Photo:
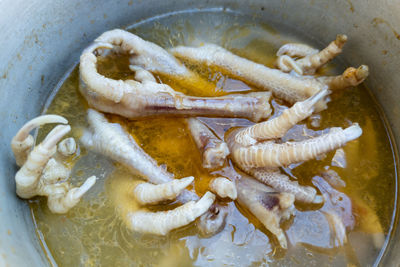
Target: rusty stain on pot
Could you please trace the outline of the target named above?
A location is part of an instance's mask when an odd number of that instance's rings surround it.
[[[389,27],[397,39],[400,40],[400,34],[395,30],[391,24],[390,24],[385,20],[381,18],[375,17],[371,22],[371,24],[375,27],[380,24],[384,24]]]
[[[350,7],[349,7],[351,12],[354,13],[355,10],[353,5],[351,1],[349,0],[347,0],[348,3]]]

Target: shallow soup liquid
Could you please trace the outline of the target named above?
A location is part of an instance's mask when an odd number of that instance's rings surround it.
[[[225,226],[220,233],[208,238],[199,235],[194,223],[178,229],[163,237],[139,234],[128,230],[118,211],[131,211],[139,209],[130,193],[135,182],[141,179],[140,175],[129,173],[126,169],[103,156],[87,150],[80,144],[77,155],[69,162],[74,165],[70,180],[73,185],[82,183],[88,176],[95,175],[99,178],[95,185],[82,199],[77,206],[64,215],[55,215],[48,210],[45,198],[37,198],[29,202],[37,228],[37,233],[50,260],[60,266],[255,266],[263,265],[280,266],[296,265],[311,266],[371,266],[376,262],[390,234],[395,206],[396,171],[392,145],[381,113],[365,87],[360,86],[332,93],[327,109],[320,113],[319,126],[308,119],[293,127],[283,139],[302,140],[311,136],[317,136],[331,127],[346,127],[352,122],[358,122],[363,130],[362,136],[344,146],[345,167],[332,160],[335,151],[305,163],[292,165],[281,170],[301,184],[314,186],[320,193],[330,197],[322,206],[295,203],[296,209],[294,216],[281,224],[289,243],[287,250],[281,249],[275,239],[249,211],[234,202],[221,202],[230,209]],[[165,48],[181,45],[196,45],[206,42],[218,44],[241,56],[273,68],[276,50],[286,42],[304,42],[320,47],[324,44],[317,44],[284,30],[278,30],[260,23],[254,18],[223,11],[170,14],[136,24],[127,29],[146,40],[154,42]],[[206,192],[211,179],[221,175],[236,180],[229,175],[234,167],[230,161],[222,168],[210,172],[202,167],[201,157],[183,117],[156,117],[131,121],[115,115],[106,115],[109,120],[123,124],[141,147],[161,165],[165,165],[177,178],[195,176],[193,188],[200,196]],[[66,77],[46,109],[45,113],[58,114],[67,118],[72,128],[71,135],[78,140],[87,126],[86,117],[87,104],[79,92],[79,72],[77,66]],[[198,96],[219,96],[232,93],[257,91],[246,83],[225,75],[218,70],[202,66],[187,65],[213,86],[200,87],[197,80],[183,84],[168,77],[157,76],[157,79],[186,94]],[[134,78],[128,67],[128,57],[111,55],[99,61],[98,72],[115,79]],[[223,139],[228,128],[254,124],[246,119],[208,118],[199,118]],[[323,214],[331,210],[340,214],[347,231],[347,241],[343,246],[338,245]],[[280,113],[288,104],[272,98],[273,115]],[[330,64],[320,72],[333,75],[339,73],[344,69]],[[45,127],[39,131],[38,142],[42,139],[50,128]],[[161,205],[150,210],[162,210]],[[333,178],[326,174],[338,174]],[[333,187],[335,181],[341,185]],[[340,56],[333,62],[340,62]]]

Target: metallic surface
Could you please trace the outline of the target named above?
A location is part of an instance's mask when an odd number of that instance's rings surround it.
[[[346,33],[350,38],[342,57],[353,65],[366,64],[370,66],[371,74],[367,81],[367,86],[373,89],[373,93],[386,114],[395,139],[399,144],[400,132],[400,77],[397,73],[400,63],[400,5],[398,1],[342,0],[253,0],[249,1],[227,0],[200,1],[186,0],[159,1],[151,0],[82,1],[76,0],[63,1],[37,0],[2,0],[0,6],[0,167],[0,266],[47,266],[48,262],[36,235],[27,203],[17,198],[15,194],[14,174],[16,170],[9,143],[13,135],[24,122],[40,113],[46,99],[63,75],[79,58],[80,53],[86,45],[103,31],[117,27],[123,27],[143,19],[170,12],[215,8],[227,9],[256,16],[261,20],[279,28],[285,28],[319,44],[328,43],[339,33]],[[400,254],[395,252],[400,250],[400,229],[396,230],[380,263],[384,266],[396,266],[400,261]]]

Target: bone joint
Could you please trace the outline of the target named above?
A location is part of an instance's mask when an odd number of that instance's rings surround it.
[[[349,78],[345,78],[346,82],[339,82],[343,78],[335,77],[333,78],[327,77],[323,79],[317,79],[313,77],[298,76],[289,74],[276,69],[272,69],[260,64],[251,61],[233,54],[223,48],[213,44],[206,44],[198,48],[179,46],[169,50],[177,57],[191,62],[205,64],[209,66],[217,67],[229,75],[262,89],[270,91],[276,96],[289,102],[293,103],[304,100],[325,88],[334,89],[344,88],[349,86],[348,80],[353,80],[352,87],[362,82],[368,76],[368,71],[361,71],[364,75],[358,75],[357,79]],[[318,106],[318,110],[326,109],[326,101],[322,99]],[[361,69],[368,69],[368,67],[363,65]],[[310,55],[311,58],[316,55]],[[343,74],[342,77],[347,75]]]
[[[219,167],[222,167],[229,153],[228,147],[226,143],[218,138],[210,129],[196,118],[188,118],[187,122],[193,138],[199,150],[202,155],[202,164],[204,168],[209,169],[215,169]]]
[[[289,218],[293,214],[294,210],[293,204],[295,199],[293,195],[289,193],[281,193],[247,176],[243,175],[237,182],[238,194],[238,203],[249,210],[265,227],[269,231],[276,237],[279,243],[282,248],[287,248],[287,241],[284,233],[280,226],[281,221]]]
[[[237,199],[237,192],[235,183],[226,178],[222,177],[217,177],[219,178],[214,178],[210,183],[210,187],[211,191],[215,193],[218,196],[222,198],[229,198],[233,200]]]
[[[151,72],[166,72],[171,73],[179,79],[192,79],[184,75],[190,72],[166,51],[154,44],[147,42],[132,34],[121,30],[115,30],[103,34],[90,46],[83,51],[80,60],[81,91],[91,106],[101,111],[120,115],[131,119],[156,115],[179,115],[204,116],[242,117],[257,121],[267,118],[270,114],[269,99],[271,95],[266,92],[258,92],[246,94],[235,94],[218,97],[198,97],[188,96],[182,93],[174,91],[170,86],[158,83]],[[135,80],[114,80],[97,73],[97,58],[94,53],[102,49],[112,49],[115,45],[123,52],[131,55],[131,70],[135,72]]]

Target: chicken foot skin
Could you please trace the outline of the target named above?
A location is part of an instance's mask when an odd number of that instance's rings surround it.
[[[65,157],[66,150],[60,145],[57,152],[57,144],[71,129],[69,125],[59,125],[52,129],[40,145],[34,146],[34,138],[28,133],[35,128],[46,123],[61,123],[66,124],[69,122],[64,118],[57,115],[44,115],[33,119],[25,124],[12,140],[12,145],[16,160],[20,162],[16,163],[22,168],[15,174],[16,188],[16,192],[19,197],[27,199],[37,196],[46,196],[48,206],[51,212],[60,214],[65,213],[75,206],[86,192],[95,184],[96,179],[95,175],[90,177],[79,187],[72,187],[67,180],[70,174],[70,170],[55,159]],[[64,141],[75,144],[69,137]],[[71,144],[68,153],[75,153],[75,149],[71,149]],[[29,151],[33,146],[33,151]]]
[[[163,115],[237,117],[247,118],[254,121],[259,121],[268,117],[271,111],[268,101],[271,95],[266,92],[258,92],[246,94],[235,94],[218,97],[200,97],[188,96],[174,90],[168,85],[158,83],[149,71],[138,65],[130,65],[131,70],[135,72],[135,80],[114,80],[97,73],[97,56],[93,53],[98,53],[102,49],[112,49],[114,44],[118,44],[121,52],[130,53],[137,58],[145,47],[137,47],[133,45],[148,45],[148,43],[136,36],[122,31],[118,31],[122,37],[123,41],[109,41],[112,43],[96,42],[84,50],[80,59],[81,92],[85,97],[91,106],[101,111],[120,115],[130,119],[158,115]],[[152,52],[157,53],[162,49],[166,59],[160,63],[163,68],[176,60],[160,47]],[[129,42],[132,38],[125,37],[126,34],[132,35],[141,40],[138,44]],[[154,55],[149,54],[149,58]],[[180,68],[185,68],[179,64]]]
[[[298,181],[293,181],[286,175],[280,172],[279,169],[257,168],[249,168],[244,170],[245,172],[250,174],[259,181],[263,183],[272,187],[280,192],[285,192],[290,193],[294,195],[296,200],[301,202],[319,204],[324,202],[324,198],[322,196],[318,195],[316,189],[310,186],[305,186],[299,185]]]
[[[128,214],[129,227],[133,230],[143,233],[148,233],[158,235],[166,235],[172,230],[187,225],[208,211],[215,199],[215,195],[209,192],[207,192],[201,199],[196,202],[194,201],[190,201],[170,211],[153,212],[143,211],[139,211]]]
[[[282,248],[287,248],[287,241],[284,233],[280,226],[281,220],[288,219],[293,214],[294,208],[293,204],[294,202],[294,196],[289,193],[281,193],[259,182],[252,178],[242,174],[242,177],[237,181],[238,197],[238,203],[248,209],[265,227],[269,231],[278,239],[279,243]]]
[[[322,154],[343,146],[348,142],[357,138],[361,135],[362,130],[356,123],[344,130],[340,128],[332,128],[329,133],[303,141],[279,143],[279,139],[284,136],[289,129],[312,114],[315,110],[315,106],[321,99],[327,95],[327,91],[324,90],[304,101],[298,102],[278,116],[265,122],[259,123],[249,127],[236,129],[227,134],[226,138],[232,160],[240,169],[253,176],[260,181],[282,192],[287,192],[295,195],[296,200],[309,203],[319,203],[323,202],[323,198],[317,195],[315,189],[309,186],[301,186],[297,182],[289,180],[289,177],[281,173],[278,168],[287,166],[291,164],[300,162],[312,159]]]
[[[159,184],[169,182],[173,180],[173,175],[165,170],[165,169],[157,165],[157,162],[146,153],[125,130],[120,124],[108,122],[104,115],[92,109],[88,109],[87,114],[87,119],[91,128],[85,131],[81,139],[81,141],[85,146],[122,164],[128,168],[132,172],[138,172],[143,175],[145,179],[154,184]]]
[[[232,130],[227,137],[227,142],[233,161],[241,168],[254,168],[258,167],[273,168],[286,166],[290,164],[312,159],[319,155],[333,150],[342,146],[348,142],[357,138],[363,133],[358,124],[354,124],[346,129],[336,128],[332,128],[329,133],[310,139],[298,142],[275,143],[276,138],[282,137],[289,129],[312,114],[318,101],[324,97],[328,92],[322,91],[302,102],[297,103],[277,117],[261,123],[242,129]]]
[[[186,120],[194,141],[199,150],[202,155],[202,164],[204,168],[209,169],[215,169],[219,167],[222,167],[229,153],[228,147],[226,143],[218,138],[210,129],[196,118],[189,118]]]
[[[298,76],[289,74],[276,69],[272,69],[265,66],[237,56],[221,47],[213,44],[206,44],[200,47],[188,47],[180,46],[170,49],[172,54],[181,59],[196,63],[200,63],[217,67],[227,74],[242,80],[263,90],[271,91],[275,96],[291,103],[295,103],[306,99],[324,89],[341,89],[349,86],[350,82],[335,83],[331,83],[331,79],[318,79],[308,76]],[[368,75],[368,71],[362,71],[362,75],[358,75],[358,79],[352,79],[351,87],[364,81]],[[327,103],[326,99],[322,99],[317,107],[318,111],[325,109]],[[369,68],[363,65],[361,68],[366,70]],[[348,78],[344,74],[340,77]]]
[[[157,162],[153,159],[139,147],[133,138],[125,131],[121,125],[108,122],[104,115],[94,110],[88,109],[88,120],[91,130],[87,130],[82,137],[81,141],[85,146],[114,160],[124,165],[132,172],[140,172],[150,183],[136,185],[132,193],[136,195],[138,202],[143,205],[148,204],[153,204],[174,199],[176,197],[179,202],[186,203],[200,198],[194,193],[185,189],[193,180],[193,178],[174,179],[173,175],[161,167],[157,165]],[[223,223],[226,217],[222,212],[214,216],[207,216],[217,219]],[[141,187],[146,187],[144,192],[154,191],[141,197]],[[199,224],[200,231],[208,231],[201,228],[208,224]],[[135,230],[141,231],[139,226],[134,226]],[[151,215],[146,213],[148,215],[142,215],[146,218]],[[212,213],[208,209],[205,213]],[[149,233],[151,230],[142,230]],[[161,191],[163,194],[156,194]],[[165,194],[165,190],[170,191]],[[161,216],[161,212],[157,218]],[[123,216],[128,216],[124,213]]]
[[[278,56],[277,63],[278,68],[285,72],[291,71],[292,69],[301,75],[306,74],[314,74],[316,70],[317,70],[342,52],[342,48],[347,41],[347,35],[339,34],[334,41],[331,42],[327,47],[320,51],[316,50],[306,49],[305,45],[297,44],[287,44],[283,46],[278,50],[277,55]],[[296,60],[293,57],[302,57]]]
[[[194,181],[194,177],[193,176],[187,177],[179,179],[175,179],[169,182],[164,183],[155,185],[150,183],[141,183],[137,185],[133,191],[133,193],[137,201],[142,205],[151,204],[155,204],[166,201],[175,199],[178,195],[182,193],[184,189],[188,186]]]

